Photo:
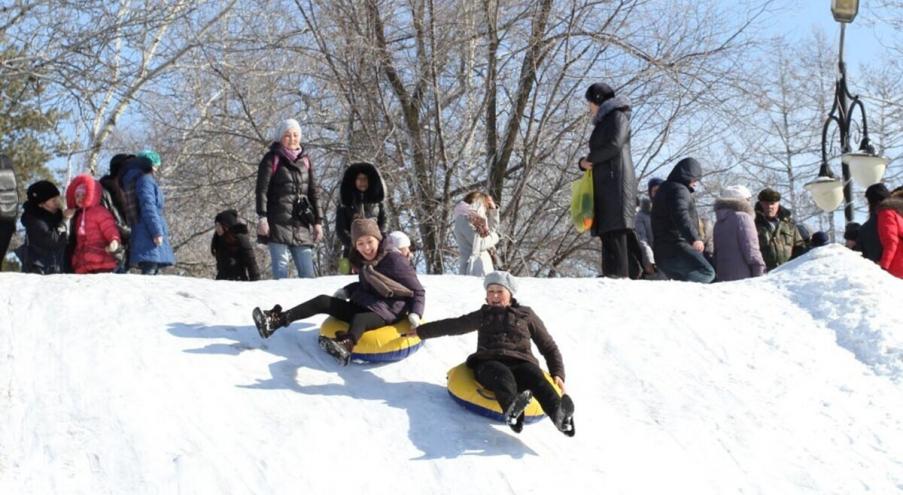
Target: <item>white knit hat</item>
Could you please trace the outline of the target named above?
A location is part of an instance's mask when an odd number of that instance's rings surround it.
[[[297,120],[293,119],[286,119],[279,124],[276,129],[276,134],[274,138],[275,141],[280,141],[287,131],[291,129],[297,129],[300,135],[301,131],[301,127]]]
[[[406,248],[411,246],[411,242],[409,237],[404,233],[400,231],[394,231],[388,234],[388,239],[390,246],[397,249]]]
[[[735,185],[724,188],[722,191],[721,197],[725,199],[741,199],[748,200],[752,197],[752,193],[747,187],[740,185]]]

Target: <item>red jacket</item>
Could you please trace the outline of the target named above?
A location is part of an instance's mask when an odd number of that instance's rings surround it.
[[[92,177],[88,175],[79,175],[72,181],[67,189],[66,196],[68,208],[76,207],[75,192],[80,186],[84,186],[86,196],[83,203],[84,207],[79,209],[73,218],[70,235],[75,238],[75,246],[71,258],[71,264],[75,273],[90,273],[112,271],[116,269],[118,265],[116,258],[105,249],[114,240],[121,241],[118,229],[113,215],[100,204],[102,191],[100,184]]]
[[[877,228],[879,237],[883,250],[880,262],[881,267],[897,277],[903,278],[903,196],[894,195],[881,203],[877,217]]]

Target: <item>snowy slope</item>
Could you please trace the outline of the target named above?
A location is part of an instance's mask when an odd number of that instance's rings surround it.
[[[734,493],[903,494],[903,283],[837,245],[817,250],[761,279],[708,286],[671,282],[643,282],[594,279],[522,279],[519,300],[537,310],[557,340],[565,360],[568,388],[576,403],[576,438],[563,437],[547,420],[528,427],[519,435],[460,408],[446,394],[445,373],[475,349],[475,334],[432,340],[409,359],[390,365],[339,367],[316,346],[316,327],[322,316],[298,323],[261,342],[249,318],[252,306],[291,305],[321,293],[331,293],[350,277],[251,283],[218,282],[177,277],[0,275],[0,424],[0,494],[390,493],[509,494]],[[483,301],[479,279],[455,276],[421,276],[427,291],[427,319],[455,316],[476,308]]]

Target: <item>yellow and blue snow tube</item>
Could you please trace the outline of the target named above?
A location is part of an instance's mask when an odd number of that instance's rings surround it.
[[[460,405],[466,409],[486,417],[499,421],[504,421],[504,415],[493,393],[479,384],[475,378],[473,371],[464,363],[463,363],[451,369],[447,374],[448,388],[449,395]],[[532,423],[542,419],[544,414],[537,400],[533,398],[524,412],[525,416],[524,423]],[[549,374],[544,372],[546,378],[560,395],[560,391]]]
[[[375,363],[390,362],[401,360],[412,354],[422,346],[421,338],[401,336],[410,327],[407,319],[405,318],[399,321],[382,327],[364,332],[352,351],[352,360]],[[333,317],[328,317],[320,327],[320,335],[334,339],[337,332],[348,330],[349,324]]]

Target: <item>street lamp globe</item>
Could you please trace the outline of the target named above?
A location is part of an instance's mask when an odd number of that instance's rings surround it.
[[[825,212],[830,212],[835,210],[844,201],[843,190],[843,184],[841,180],[835,178],[824,176],[820,176],[815,180],[806,184],[804,187],[811,195],[818,208]]]
[[[888,161],[886,157],[877,155],[863,150],[846,153],[842,155],[842,161],[848,165],[852,179],[860,186],[864,188],[881,181],[884,175]]]
[[[846,23],[852,23],[858,12],[859,0],[832,0],[831,9],[834,18],[837,22]]]

